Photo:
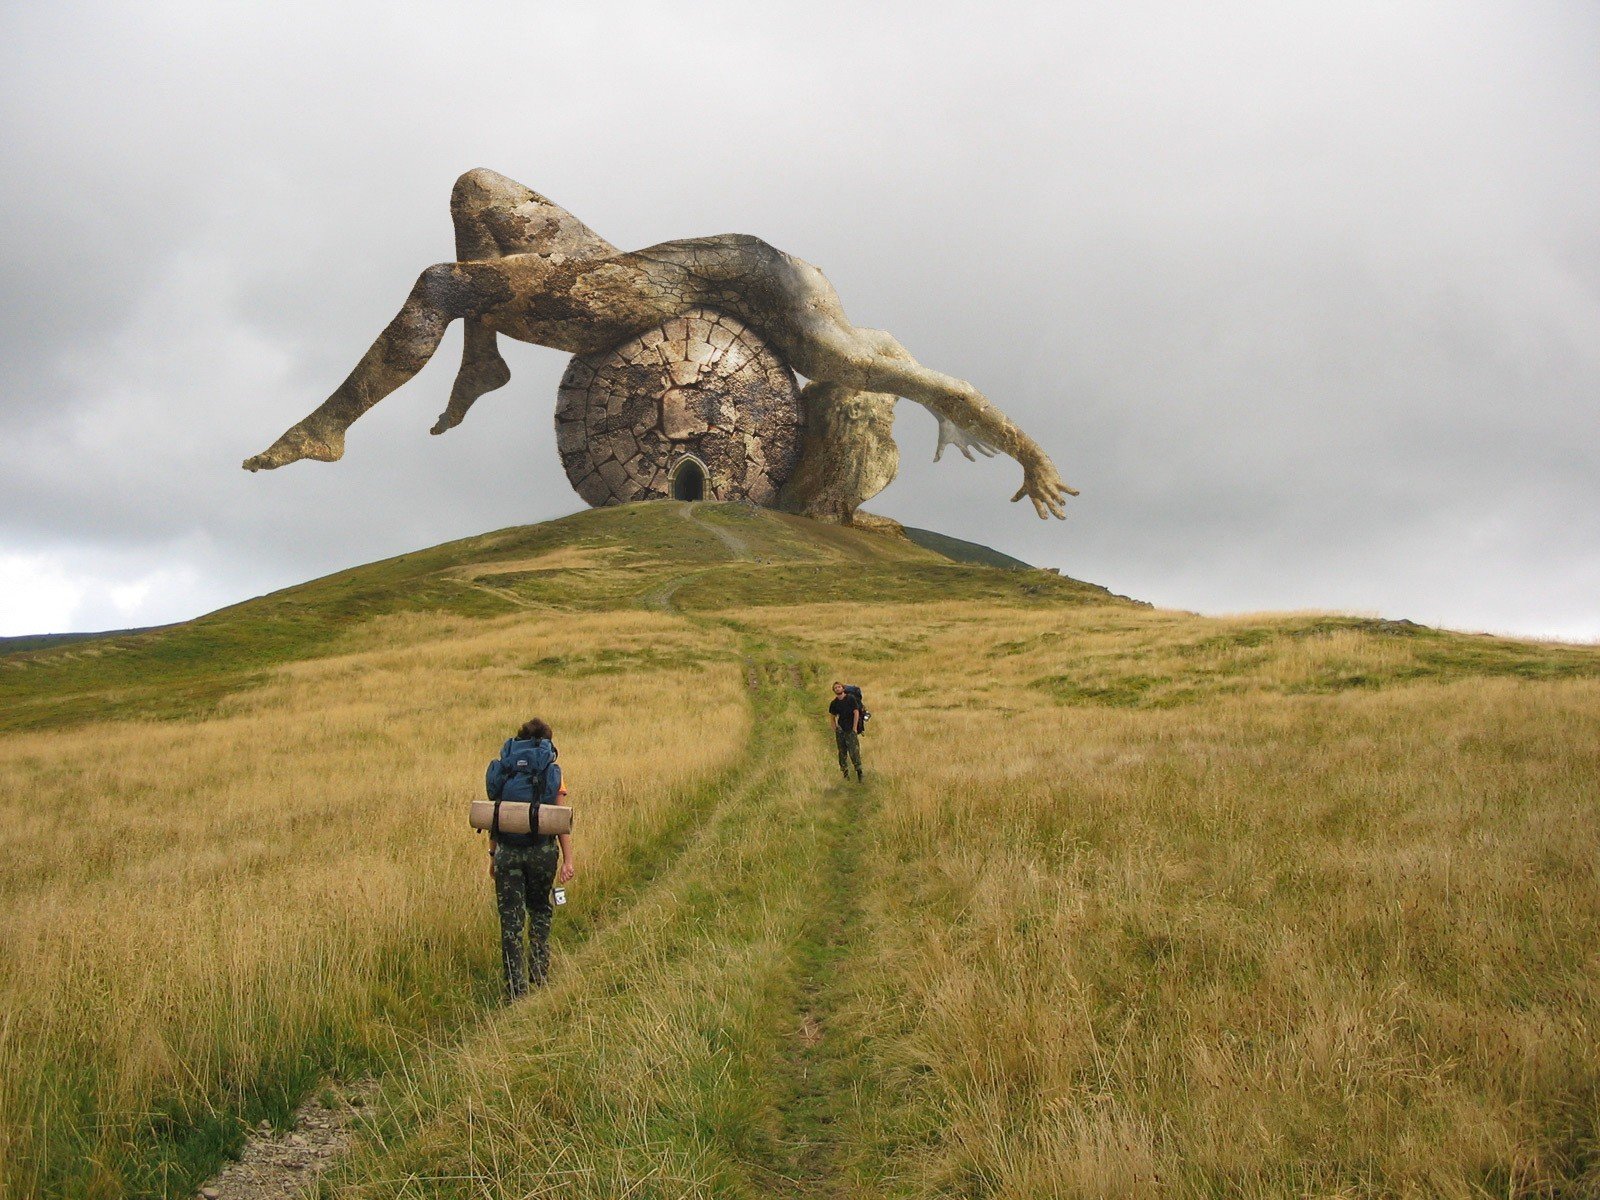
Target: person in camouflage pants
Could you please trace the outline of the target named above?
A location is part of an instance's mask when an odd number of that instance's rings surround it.
[[[862,726],[862,705],[856,694],[852,694],[843,683],[835,681],[832,686],[834,698],[829,707],[830,718],[836,737],[839,767],[844,778],[849,780],[849,766],[853,763],[858,782],[864,778],[860,755],[859,736]]]
[[[547,844],[526,846],[496,845],[492,850],[492,870],[501,929],[502,953],[508,997],[516,1000],[531,986],[543,985],[548,975],[549,942],[553,913],[551,893],[557,875],[561,852],[553,838]],[[524,917],[528,936],[524,954]]]
[[[551,890],[556,883],[565,884],[576,875],[570,835],[516,834],[494,828],[490,835],[490,869],[501,928],[502,955],[507,998],[514,1001],[546,980],[549,966],[549,942],[553,913]],[[537,718],[527,721],[503,746],[499,757],[491,762],[485,775],[486,794],[490,800],[559,803],[566,794],[549,724]]]

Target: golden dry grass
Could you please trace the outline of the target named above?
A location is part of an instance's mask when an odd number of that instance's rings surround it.
[[[875,1096],[843,1134],[863,1194],[1037,1197],[1579,1195],[1600,1192],[1600,982],[1599,681],[1475,677],[1483,643],[1461,638],[1454,679],[1383,687],[1330,681],[1402,679],[1424,659],[1406,630],[1338,628],[1306,634],[1308,617],[1214,621],[1168,613],[974,611],[969,605],[928,605],[915,610],[770,610],[752,619],[828,658],[835,673],[868,681],[880,715],[866,743],[885,795],[870,833],[866,933],[854,952],[850,1010]],[[1148,685],[1129,695],[1116,664],[1131,658]],[[1495,644],[1505,656],[1567,655],[1561,648]],[[1241,646],[1233,635],[1266,626],[1282,635]],[[1178,686],[1202,693],[1141,709]],[[1065,705],[1052,679],[1079,681]],[[1596,652],[1571,651],[1593,674]]]
[[[956,568],[863,535],[740,510],[645,506],[570,521],[578,548],[507,530],[502,564],[440,567],[528,609],[513,616],[386,615],[348,629],[337,653],[276,669],[267,686],[231,695],[210,718],[0,738],[5,838],[0,844],[0,1152],[17,1195],[50,1147],[56,1193],[111,1195],[188,1126],[287,1105],[325,1068],[387,1072],[364,1147],[324,1188],[363,1200],[400,1196],[1565,1197],[1600,1194],[1600,831],[1600,649],[1522,643],[1314,613],[1212,619],[1134,607],[1070,582]],[[583,872],[551,988],[477,1023],[499,966],[480,845],[465,829],[465,803],[498,739],[533,710],[553,716],[579,810]],[[838,784],[822,718],[830,678],[862,682],[877,716],[865,741],[869,786]],[[678,604],[718,615],[569,611],[583,605]]]
[[[579,820],[583,896],[596,905],[626,882],[623,869],[672,822],[675,799],[729,765],[743,744],[747,721],[736,668],[658,662],[594,688],[592,681],[525,669],[541,656],[682,646],[684,623],[664,615],[637,613],[475,622],[414,616],[384,619],[354,639],[374,648],[284,667],[269,686],[233,696],[214,720],[130,723],[0,739],[0,792],[6,836],[0,847],[0,1149],[13,1195],[46,1185],[34,1172],[53,1158],[62,1174],[50,1185],[81,1194],[118,1194],[154,1115],[223,1111],[266,1082],[293,1091],[330,1062],[355,1061],[440,1020],[459,1019],[492,992],[499,966],[481,843],[465,828],[466,805],[499,741],[532,713],[556,722]],[[680,737],[674,715],[689,707],[709,718],[696,739]],[[626,714],[627,738],[614,737],[619,715]]]

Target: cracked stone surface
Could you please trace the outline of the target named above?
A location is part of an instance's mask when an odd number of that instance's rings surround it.
[[[452,321],[464,324],[462,360],[447,406],[431,430],[438,435],[458,426],[478,397],[506,385],[511,374],[496,345],[500,335],[578,354],[594,373],[644,367],[637,357],[610,363],[621,345],[656,353],[649,366],[662,393],[663,423],[650,426],[683,440],[730,428],[693,396],[667,397],[673,388],[704,392],[703,378],[746,340],[727,324],[730,317],[759,332],[780,360],[813,381],[860,392],[902,396],[921,405],[940,421],[939,447],[1010,455],[1022,468],[1021,486],[1012,499],[1029,498],[1040,517],[1064,517],[1067,488],[1046,452],[972,384],[924,366],[888,332],[853,326],[823,271],[755,237],[736,233],[678,240],[622,252],[551,200],[496,172],[480,168],[462,174],[452,191],[450,209],[456,237],[456,259],[424,268],[401,309],[331,395],[266,449],[244,461],[246,470],[271,470],[299,460],[337,461],[344,453],[348,427],[427,364]],[[642,456],[606,442],[608,457],[583,464],[581,494],[606,495],[660,485],[629,470]],[[633,389],[621,388],[594,405],[614,431],[633,429]],[[778,488],[769,471],[764,482],[739,469],[729,475],[747,489]],[[774,428],[755,439],[763,452],[783,434]],[[682,322],[682,338],[667,339],[662,330],[672,321]],[[576,391],[595,385],[581,375],[570,380]],[[564,455],[573,451],[574,436],[568,433]]]
[[[781,488],[795,470],[801,450],[803,418],[795,376],[756,332],[737,318],[710,308],[694,307],[607,351],[575,356],[562,379],[556,411],[557,448],[570,481],[585,501],[595,507],[670,496],[672,470],[692,455],[706,470],[705,498],[775,506]]]
[[[812,382],[801,392],[801,404],[805,424],[800,459],[781,496],[779,507],[823,522],[853,524],[860,505],[883,490],[897,476],[900,455],[892,434],[896,395],[859,391],[832,384]]]

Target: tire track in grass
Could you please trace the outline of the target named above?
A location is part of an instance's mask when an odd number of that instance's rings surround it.
[[[839,977],[857,937],[861,910],[856,897],[861,855],[851,828],[869,815],[871,790],[841,781],[829,789],[803,785],[795,790],[818,793],[811,815],[817,853],[812,856],[807,905],[790,950],[788,994],[780,999],[783,1016],[774,1023],[782,1032],[769,1067],[774,1084],[773,1109],[776,1145],[768,1163],[768,1193],[799,1197],[841,1194],[846,1185],[838,1138],[846,1097],[853,1095],[851,1042],[837,1017],[847,984]],[[650,603],[705,627],[720,625],[732,630],[744,643],[747,680],[752,691],[770,685],[793,714],[804,714],[811,704],[805,685],[807,675],[792,644],[724,617],[683,613],[673,602],[681,587],[716,571],[716,567],[682,574],[648,597]],[[705,519],[700,505],[686,504],[680,511],[684,519],[717,535],[736,562],[755,558],[747,541],[731,528]],[[792,784],[831,774],[832,764],[821,736],[799,737],[796,743],[809,743],[816,770],[797,754]]]
[[[860,1062],[840,1014],[849,981],[842,975],[858,937],[861,909],[857,897],[862,858],[857,834],[864,818],[870,816],[872,791],[864,785],[835,779],[829,787],[809,784],[815,795],[817,853],[813,860],[807,906],[791,951],[791,975],[781,1021],[785,1041],[772,1065],[778,1091],[777,1113],[784,1165],[774,1194],[798,1198],[854,1194],[839,1140],[847,1105],[856,1092],[852,1077]],[[792,644],[779,640],[767,655],[772,680],[789,694],[791,704],[802,714],[806,781],[831,778],[835,768],[805,681],[825,674],[798,660]],[[729,622],[750,637],[754,632]]]
[[[825,786],[832,764],[803,686],[806,676],[788,645],[719,617],[679,614],[708,631],[733,632],[745,664],[754,714],[750,751],[704,820],[694,824],[686,845],[628,907],[557,962],[551,985],[488,1020],[466,1044],[420,1061],[405,1077],[390,1081],[364,1146],[323,1185],[326,1194],[367,1200],[400,1196],[731,1197],[832,1195],[841,1192],[836,1124],[846,1051],[834,1029],[838,973],[858,920],[851,887],[859,865],[848,827],[854,789]],[[671,586],[642,600],[674,612]]]
[[[763,1196],[787,1186],[788,1162],[779,1107],[788,1090],[772,1069],[788,1047],[778,1020],[792,997],[796,949],[815,910],[809,871],[821,848],[820,785],[795,787],[802,746],[792,691],[763,684],[755,697],[761,733],[747,772],[698,831],[678,863],[615,921],[559,966],[549,987],[499,1014],[474,1041],[389,1097],[390,1117],[364,1153],[342,1170],[333,1194],[352,1196]]]

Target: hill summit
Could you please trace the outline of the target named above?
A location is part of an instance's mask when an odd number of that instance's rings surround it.
[[[100,635],[62,635],[14,639],[12,652],[0,657],[0,729],[34,728],[110,716],[177,716],[203,712],[220,697],[262,680],[264,671],[298,659],[333,652],[359,623],[386,615],[431,612],[485,619],[540,606],[557,612],[602,611],[660,602],[663,588],[683,610],[708,612],[833,600],[875,603],[938,598],[1013,600],[1035,603],[1120,603],[1108,590],[1043,571],[1003,572],[988,567],[1027,565],[975,544],[914,531],[935,549],[880,532],[825,524],[747,505],[652,502],[584,511],[540,524],[505,529],[366,564],[170,626]],[[689,519],[694,510],[715,515],[711,522]]]

